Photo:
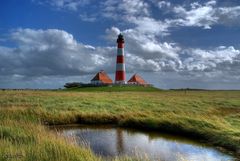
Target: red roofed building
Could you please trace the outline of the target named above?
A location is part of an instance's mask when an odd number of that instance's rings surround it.
[[[97,73],[93,79],[91,80],[91,84],[97,85],[106,84],[112,84],[113,82],[109,76],[104,72],[106,71],[101,70],[101,71]]]
[[[135,74],[129,79],[131,80],[128,80],[128,84],[132,84],[143,85],[148,85],[148,84],[143,78],[142,79],[139,75]]]

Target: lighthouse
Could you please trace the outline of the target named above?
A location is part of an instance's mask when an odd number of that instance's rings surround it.
[[[117,54],[116,67],[115,80],[115,84],[126,84],[126,77],[125,70],[124,53],[124,39],[122,34],[120,34],[118,35],[117,44]]]

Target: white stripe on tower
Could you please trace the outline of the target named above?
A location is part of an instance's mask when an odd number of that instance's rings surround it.
[[[117,55],[116,67],[115,82],[117,84],[126,84],[125,68],[124,57],[124,39],[122,34],[120,34],[118,35],[117,44],[118,44]]]
[[[117,63],[116,66],[116,71],[125,71],[125,65],[121,63]]]
[[[124,57],[124,48],[118,48],[117,51],[117,55],[123,55]]]

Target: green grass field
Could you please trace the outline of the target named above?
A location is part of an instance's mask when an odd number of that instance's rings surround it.
[[[76,90],[50,91],[14,91],[8,90],[0,92],[0,160],[57,160],[61,161],[94,160],[103,160],[94,155],[89,149],[76,147],[74,144],[69,145],[64,139],[54,134],[48,129],[46,125],[51,124],[65,124],[78,123],[101,124],[115,124],[121,126],[129,126],[142,129],[149,129],[179,134],[201,139],[214,145],[222,147],[236,153],[240,148],[240,91],[158,91],[155,89],[148,90],[152,92],[145,92],[130,90],[126,92],[118,92],[114,91],[108,92],[95,91],[87,92],[86,88],[83,93],[78,89]],[[122,159],[126,161],[132,159]]]

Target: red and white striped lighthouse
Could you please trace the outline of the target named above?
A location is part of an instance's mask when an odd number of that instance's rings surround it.
[[[122,34],[120,34],[118,35],[117,44],[118,44],[117,53],[116,69],[115,78],[115,83],[118,84],[126,84],[126,76],[125,71],[124,54],[124,39]]]

